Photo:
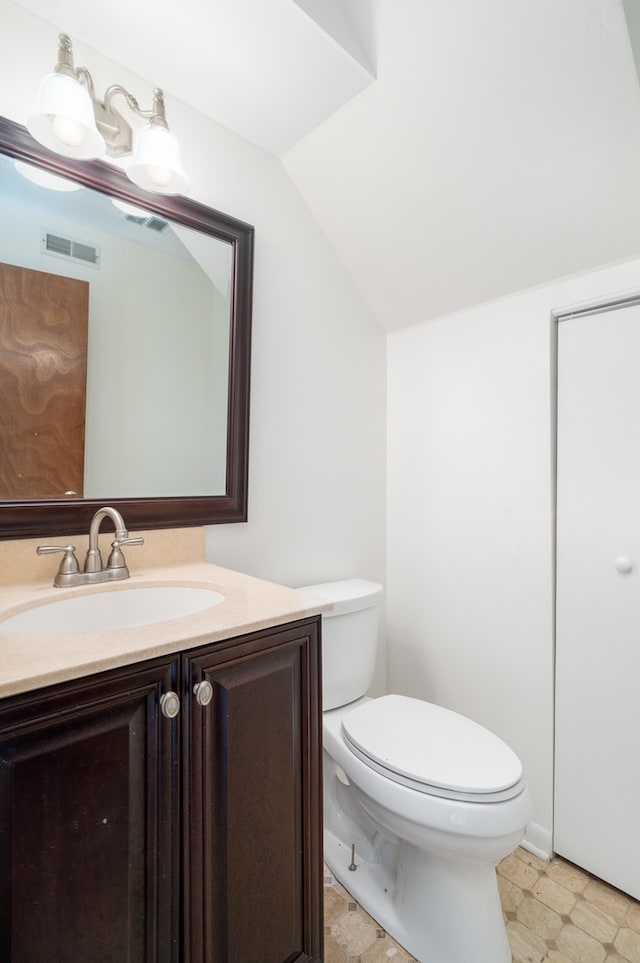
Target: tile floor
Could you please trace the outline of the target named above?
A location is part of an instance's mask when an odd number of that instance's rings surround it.
[[[640,903],[559,858],[546,863],[521,848],[498,866],[498,882],[514,963],[640,963]],[[358,905],[326,869],[325,874],[325,963],[414,963],[414,958],[387,935]]]

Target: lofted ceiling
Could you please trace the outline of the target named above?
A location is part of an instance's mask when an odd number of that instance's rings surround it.
[[[101,7],[82,0],[19,0],[22,6],[48,20],[273,154],[277,154],[371,309],[387,331],[431,319],[483,301],[640,254],[640,94],[622,0],[307,0],[184,0],[180,3],[115,0]],[[629,12],[640,0],[624,0]]]

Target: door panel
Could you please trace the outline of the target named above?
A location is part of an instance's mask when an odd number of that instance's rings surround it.
[[[77,497],[83,497],[86,373],[89,285],[85,282],[0,263],[0,499],[63,498],[71,492]]]
[[[640,836],[636,831],[640,783],[640,549],[640,395],[638,369],[640,354],[640,305],[564,320],[559,323],[556,701],[556,741],[554,847],[559,854],[640,899]]]

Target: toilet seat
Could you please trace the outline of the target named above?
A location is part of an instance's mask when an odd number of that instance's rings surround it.
[[[391,780],[426,794],[474,802],[495,802],[513,798],[524,789],[523,769],[518,757],[502,740],[485,728],[463,716],[439,706],[405,696],[387,695],[360,704],[342,717],[342,734],[348,748],[367,765]]]

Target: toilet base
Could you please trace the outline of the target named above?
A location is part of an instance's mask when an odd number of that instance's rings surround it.
[[[372,917],[398,942],[422,963],[511,963],[512,956],[505,931],[494,866],[439,858],[426,855],[410,844],[400,843],[397,847],[398,872],[380,862],[371,862],[357,853],[355,857],[356,871],[350,871],[352,849],[329,830],[325,828],[325,860],[332,873]]]
[[[526,785],[515,796],[495,802],[469,802],[417,791],[393,781],[370,767],[350,750],[342,736],[342,708],[323,713],[323,748],[325,860],[333,873],[365,910],[421,963],[512,963],[500,901],[495,866],[518,847],[530,814],[530,801]],[[352,845],[355,846],[355,871],[350,871]]]
[[[326,864],[336,878],[375,921],[381,925],[390,935],[406,949],[415,954],[409,945],[410,938],[394,910],[395,878],[382,864],[365,861],[356,852],[355,861],[357,868],[354,872],[348,869],[351,864],[351,849],[340,841],[337,836],[325,828],[324,837],[324,859]]]

